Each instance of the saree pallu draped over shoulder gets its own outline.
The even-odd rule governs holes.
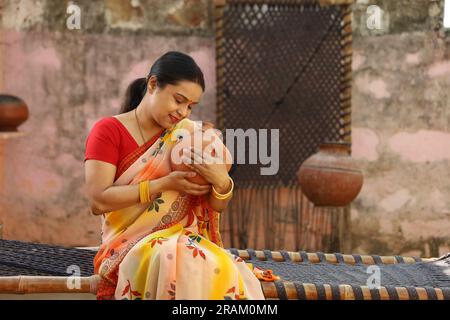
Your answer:
[[[220,212],[213,210],[205,196],[195,196],[180,192],[169,190],[152,195],[149,203],[135,205],[105,214],[102,227],[102,243],[94,260],[94,272],[101,276],[96,299],[264,299],[263,292],[259,281],[251,267],[240,258],[224,250],[219,231]],[[119,176],[114,185],[137,184],[142,181],[160,178],[170,173],[171,169],[169,160],[172,148],[179,140],[178,132],[194,132],[197,123],[188,119],[184,119],[172,127],[163,131],[124,159],[118,166]]]

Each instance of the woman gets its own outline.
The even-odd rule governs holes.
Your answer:
[[[264,299],[257,268],[253,269],[241,259],[224,250],[218,229],[220,212],[226,208],[232,194],[233,182],[228,173],[226,163],[200,163],[203,157],[201,150],[194,148],[183,150],[183,160],[191,171],[172,171],[170,163],[171,151],[180,138],[175,136],[179,128],[191,133],[195,128],[194,122],[188,119],[194,106],[198,103],[205,88],[202,71],[191,57],[182,53],[172,51],[161,56],[153,65],[147,77],[138,79],[130,84],[120,115],[101,119],[95,124],[86,141],[85,171],[87,191],[93,214],[103,215],[102,244],[94,260],[95,273],[101,276],[96,299]],[[208,184],[195,184],[190,179],[199,174]],[[197,160],[199,164],[188,161]]]

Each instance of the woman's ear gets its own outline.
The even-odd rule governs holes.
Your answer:
[[[147,90],[149,93],[153,93],[156,90],[157,84],[156,78],[153,76],[151,76],[147,82]]]

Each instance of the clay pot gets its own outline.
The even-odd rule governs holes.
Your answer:
[[[28,108],[24,101],[17,97],[10,95],[0,95],[0,131],[5,132],[17,131],[17,127],[27,120],[29,115]]]
[[[361,190],[363,183],[363,176],[362,171],[358,169],[354,159],[349,156],[347,151],[351,144],[344,142],[327,142],[320,145],[318,152],[314,154],[304,161],[297,172],[297,176],[304,194],[315,206],[329,206],[336,207],[347,206],[350,202],[354,200]]]
[[[227,171],[229,172],[231,168],[232,164],[232,156],[217,134],[212,143],[210,139],[202,140],[202,149],[204,153],[214,157],[217,154],[218,150],[222,149],[222,160],[226,163]],[[170,163],[172,171],[193,171],[183,163],[177,163],[180,162],[173,159],[181,159],[182,155],[182,150],[185,148],[194,147],[194,138],[189,139],[183,139],[176,143],[172,150],[171,154]],[[210,184],[201,175],[197,173],[195,177],[187,179],[190,181],[197,184],[203,185]]]

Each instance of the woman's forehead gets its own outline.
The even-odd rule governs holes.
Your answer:
[[[202,94],[202,89],[200,85],[196,83],[188,81],[183,81],[181,82],[180,82],[176,85],[168,85],[168,88],[171,93],[180,95],[180,96],[184,97],[189,100],[194,102],[198,102]]]

